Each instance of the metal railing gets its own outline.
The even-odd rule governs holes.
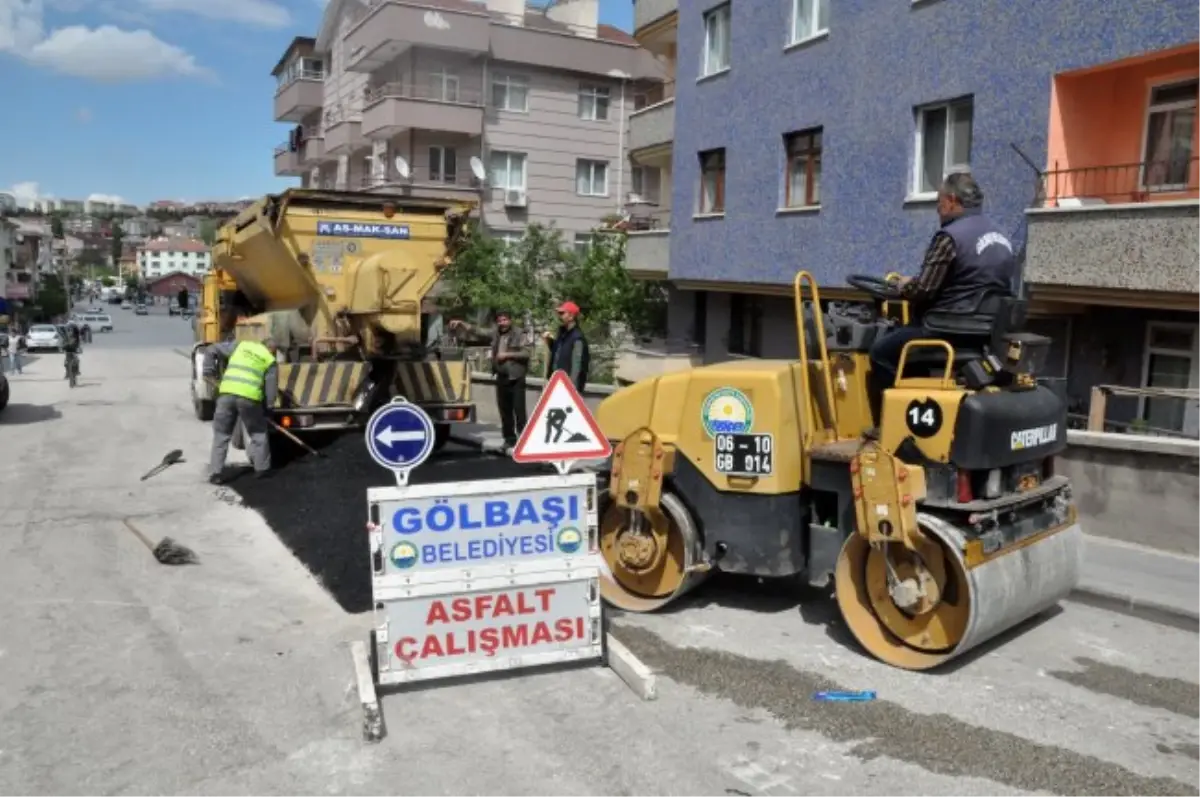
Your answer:
[[[302,80],[318,82],[324,82],[326,75],[325,70],[307,69],[299,69],[297,70],[289,70],[280,75],[277,85],[277,94],[293,84]]]
[[[455,87],[443,84],[431,84],[431,79],[436,78],[436,74],[414,74],[407,80],[387,83],[373,87],[366,87],[364,100],[367,106],[386,99],[407,99],[477,107],[483,107],[483,95],[479,89]]]
[[[1200,198],[1200,158],[1176,158],[1127,164],[1061,169],[1056,162],[1054,168],[1040,175],[1040,205],[1044,207],[1060,207],[1064,199],[1099,200],[1105,203],[1134,203],[1160,201],[1164,199],[1189,198]]]
[[[483,184],[473,176],[464,158],[463,168],[457,169],[454,174],[435,173],[427,167],[413,167],[407,177],[403,177],[390,167],[384,175],[366,175],[360,178],[359,185],[363,188],[372,188],[394,186],[418,186],[460,189],[480,189]]]
[[[636,210],[631,208],[628,212],[628,219],[621,223],[621,229],[627,232],[668,231],[670,223],[670,209],[640,209]]]

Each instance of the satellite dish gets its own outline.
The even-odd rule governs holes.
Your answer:
[[[401,178],[407,179],[410,174],[410,168],[406,160],[402,156],[397,156],[394,161],[394,167]]]
[[[469,161],[470,168],[473,174],[478,180],[482,181],[486,178],[486,173],[482,162],[479,157],[472,156]]]

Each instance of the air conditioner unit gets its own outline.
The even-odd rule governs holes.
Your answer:
[[[525,190],[506,190],[504,204],[508,207],[526,207],[527,203],[527,196]]]

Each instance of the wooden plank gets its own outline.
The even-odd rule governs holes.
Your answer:
[[[1091,391],[1088,419],[1088,431],[1095,432],[1103,432],[1105,428],[1105,420],[1107,405],[1107,388],[1103,386],[1094,386]]]

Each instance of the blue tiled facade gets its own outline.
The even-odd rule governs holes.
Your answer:
[[[670,279],[787,284],[799,268],[811,270],[823,284],[839,284],[852,272],[916,271],[924,247],[937,223],[933,203],[905,203],[911,182],[916,106],[974,95],[974,126],[971,165],[984,190],[988,212],[1019,240],[1023,237],[1023,211],[1034,197],[1034,173],[1009,146],[1014,143],[1038,165],[1045,165],[1052,76],[1057,73],[1187,44],[1197,39],[1196,0],[897,0],[830,0],[829,36],[784,51],[792,0],[734,0],[730,71],[697,82],[703,47],[703,12],[721,4],[712,0],[680,0],[670,270]],[[819,126],[824,129],[822,195],[819,213],[777,214],[783,202],[784,133]],[[726,151],[725,216],[718,219],[693,219],[699,184],[698,152],[723,146]]]

